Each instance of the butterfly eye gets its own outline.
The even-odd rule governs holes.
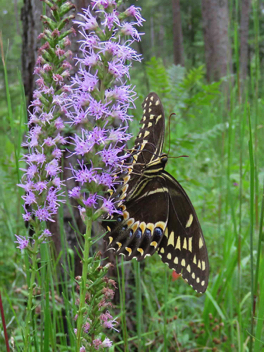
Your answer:
[[[161,155],[160,161],[161,161],[164,166],[167,162],[168,160],[168,158],[166,154],[162,154],[164,155]]]
[[[123,221],[123,217],[122,216],[118,216],[117,219],[118,222],[122,222]]]

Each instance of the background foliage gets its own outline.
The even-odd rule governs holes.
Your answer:
[[[187,191],[197,211],[207,243],[211,270],[209,288],[204,296],[196,295],[183,280],[172,281],[171,273],[156,255],[146,260],[143,264],[133,263],[134,280],[131,289],[133,293],[130,303],[122,299],[118,311],[121,317],[129,310],[127,321],[133,328],[128,331],[126,326],[121,324],[120,333],[116,341],[115,349],[121,351],[205,350],[224,351],[260,351],[264,349],[263,311],[264,303],[264,277],[262,220],[263,178],[263,122],[264,106],[262,78],[263,44],[263,4],[253,1],[254,10],[250,16],[249,47],[250,57],[248,76],[243,96],[239,95],[240,86],[236,56],[239,43],[233,41],[235,31],[238,26],[234,0],[230,2],[230,38],[232,42],[234,75],[229,81],[228,96],[221,88],[220,82],[207,83],[205,79],[204,51],[200,3],[194,0],[181,3],[182,24],[185,54],[185,67],[173,66],[172,23],[171,0],[147,0],[139,3],[147,20],[144,26],[145,35],[141,44],[144,49],[144,66],[135,65],[132,72],[132,84],[136,85],[139,98],[130,131],[136,136],[141,115],[141,103],[150,90],[159,94],[165,108],[166,118],[174,111],[170,127],[167,122],[165,152],[169,150],[170,157],[167,170],[174,175]],[[14,233],[24,235],[25,230],[21,215],[21,191],[16,185],[20,179],[19,162],[22,152],[20,145],[26,126],[25,100],[19,71],[21,50],[21,25],[13,3],[1,0],[0,19],[7,72],[8,84],[5,84],[4,65],[0,69],[0,112],[1,120],[0,177],[0,227],[1,231],[0,272],[0,286],[3,297],[9,336],[15,337],[15,351],[22,345],[20,326],[23,319],[27,280],[26,263],[22,266],[21,256],[14,244]],[[51,307],[57,306],[55,311],[44,310],[44,321],[48,322],[42,342],[36,342],[36,351],[43,347],[47,339],[52,339],[55,349],[68,351],[67,340],[63,331],[65,305],[70,303],[71,297],[64,297],[64,305],[56,295],[59,290],[58,282],[63,282],[66,293],[73,287],[73,273],[66,278],[56,278],[57,259],[51,271],[43,269],[42,280],[53,278],[54,284],[50,301]],[[51,261],[52,255],[47,246],[43,245],[44,267]],[[119,282],[121,299],[124,291],[129,289],[125,284],[122,271]],[[73,330],[73,312],[67,309],[67,326]],[[72,260],[71,251],[65,248],[63,256],[65,263]],[[43,310],[45,298],[41,296],[35,306]],[[62,333],[53,337],[52,329],[59,325]],[[1,328],[0,349],[5,349]],[[189,158],[172,158],[187,154]],[[36,310],[36,323],[41,319]],[[18,10],[23,5],[19,1]]]

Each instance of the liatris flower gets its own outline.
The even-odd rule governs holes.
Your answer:
[[[62,189],[63,183],[60,178],[61,169],[60,162],[63,152],[62,147],[66,144],[66,140],[62,133],[64,126],[61,116],[62,112],[59,102],[67,97],[67,92],[66,81],[70,74],[71,64],[67,61],[71,56],[71,51],[67,49],[70,44],[68,35],[74,32],[73,28],[67,31],[62,31],[63,27],[61,21],[57,24],[61,26],[60,30],[56,29],[56,22],[43,16],[46,28],[39,38],[46,40],[45,44],[40,48],[34,72],[39,78],[36,80],[37,88],[34,92],[31,104],[32,112],[29,112],[29,132],[23,145],[28,148],[28,154],[24,155],[23,159],[27,165],[26,169],[22,169],[25,173],[19,186],[25,189],[25,195],[23,196],[25,213],[23,216],[24,220],[30,222],[37,233],[36,225],[48,221],[54,221],[53,218],[63,200],[64,195]],[[67,13],[74,6],[68,2],[64,7],[64,13]],[[18,239],[20,244],[19,248],[25,248],[25,243]],[[42,234],[39,238],[40,242],[45,240],[46,236]],[[68,21],[69,19],[73,16],[68,16]]]
[[[67,60],[73,55],[68,48],[70,44],[69,36],[74,30],[64,30],[65,25],[72,19],[72,15],[67,16],[68,12],[75,6],[68,1],[44,0],[51,9],[50,13],[52,17],[42,16],[45,31],[38,37],[46,42],[39,48],[39,55],[37,59],[34,73],[39,77],[36,81],[37,88],[34,93],[30,107],[29,120],[29,132],[23,145],[28,148],[28,152],[23,159],[28,166],[23,169],[25,173],[19,186],[25,189],[25,195],[23,196],[25,213],[24,220],[29,222],[30,226],[34,231],[32,247],[25,237],[16,236],[20,250],[27,248],[30,259],[29,279],[27,312],[23,334],[24,339],[24,351],[30,350],[31,342],[30,335],[32,323],[32,314],[35,282],[38,268],[37,259],[41,243],[45,242],[51,235],[50,231],[45,228],[45,222],[54,221],[53,217],[57,212],[60,204],[64,202],[62,189],[63,183],[60,177],[61,170],[60,161],[66,141],[61,131],[64,127],[60,102],[67,97],[66,81],[70,74],[71,66]]]
[[[111,347],[112,343],[109,338],[102,339],[102,333],[106,330],[113,330],[119,332],[116,328],[118,322],[112,316],[108,310],[112,305],[111,301],[114,296],[114,290],[116,287],[115,281],[108,278],[104,275],[108,272],[109,265],[102,267],[100,264],[100,258],[101,254],[97,253],[93,258],[89,258],[88,269],[88,278],[87,282],[88,290],[85,296],[85,310],[86,310],[82,327],[82,340],[81,342],[83,351],[87,350],[92,351],[95,349],[100,349],[104,347]],[[81,286],[82,277],[76,277],[77,284],[77,291],[79,291]],[[79,304],[81,300],[77,299],[76,303]],[[77,329],[74,330],[76,336],[78,333]],[[76,314],[75,320],[79,317]]]
[[[76,21],[79,27],[83,38],[80,42],[80,53],[77,58],[79,69],[68,88],[72,92],[64,102],[63,107],[71,125],[79,129],[79,133],[72,136],[70,142],[72,146],[71,153],[76,155],[79,159],[77,165],[71,167],[73,177],[78,185],[69,192],[70,197],[76,198],[80,205],[80,212],[85,220],[85,214],[90,214],[98,210],[110,213],[118,212],[114,201],[104,195],[103,190],[110,188],[114,189],[117,187],[115,174],[125,167],[122,162],[127,156],[125,150],[126,142],[132,137],[127,133],[128,127],[128,121],[132,119],[127,112],[129,108],[133,108],[136,95],[132,86],[125,83],[129,76],[129,68],[132,60],[141,61],[140,56],[131,47],[133,42],[140,39],[141,34],[135,29],[135,25],[142,25],[143,19],[140,14],[140,9],[132,6],[123,13],[117,12],[117,1],[111,0],[103,0],[99,1],[92,1],[92,5],[95,15],[91,13],[90,8],[83,10],[80,21]],[[129,23],[124,21],[131,16],[136,22]],[[130,36],[130,39],[125,41],[125,36]]]
[[[129,78],[129,69],[133,60],[140,61],[140,56],[130,47],[134,41],[140,41],[140,35],[134,25],[142,25],[143,20],[139,8],[131,7],[128,12],[119,13],[117,7],[117,0],[98,0],[91,2],[93,13],[90,8],[82,10],[81,20],[76,22],[83,38],[80,42],[80,53],[77,58],[78,71],[68,87],[69,95],[62,105],[71,126],[75,128],[78,132],[70,138],[71,148],[70,152],[77,157],[77,165],[71,165],[72,177],[76,183],[75,187],[69,191],[69,196],[77,200],[81,216],[86,224],[86,232],[84,236],[83,263],[76,334],[77,338],[77,351],[84,347],[92,351],[101,348],[111,346],[111,341],[107,338],[102,341],[100,334],[103,328],[116,330],[116,320],[112,318],[109,312],[105,313],[104,310],[110,307],[114,292],[109,286],[110,281],[100,286],[100,273],[99,266],[95,271],[90,261],[89,254],[92,221],[96,220],[104,211],[110,214],[119,212],[113,199],[105,194],[106,189],[110,188],[112,192],[117,188],[117,174],[126,168],[124,161],[127,157],[125,146],[131,136],[127,133],[129,120],[128,109],[133,108],[136,95],[132,86],[126,83]],[[134,18],[135,22],[129,23],[125,21],[129,17]]]

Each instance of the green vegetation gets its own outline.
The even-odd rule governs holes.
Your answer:
[[[169,148],[169,134],[171,143],[167,170],[183,185],[194,205],[204,232],[210,263],[210,277],[208,290],[204,296],[197,295],[181,278],[172,282],[172,273],[160,260],[156,254],[142,263],[133,262],[130,271],[135,280],[133,286],[128,286],[125,276],[126,268],[130,263],[120,261],[119,289],[120,305],[116,310],[120,317],[119,333],[113,332],[111,338],[116,342],[110,351],[187,351],[192,350],[233,351],[251,351],[258,352],[264,350],[264,238],[262,234],[264,206],[263,198],[264,148],[262,141],[263,127],[264,103],[259,54],[258,13],[254,11],[251,38],[255,32],[254,55],[250,63],[250,73],[243,94],[240,93],[239,73],[234,76],[227,89],[222,90],[220,82],[208,84],[205,79],[205,70],[200,59],[193,60],[192,50],[187,68],[165,64],[153,56],[147,61],[145,74],[138,66],[134,68],[132,80],[140,97],[131,130],[132,135],[137,135],[143,97],[151,90],[159,94],[165,108],[166,118],[174,111],[177,116],[172,116],[170,130],[167,122],[165,153]],[[25,318],[25,306],[28,282],[27,261],[16,248],[14,234],[24,235],[26,230],[22,218],[21,196],[24,192],[16,186],[21,176],[19,168],[24,166],[20,160],[24,150],[20,147],[26,127],[25,100],[20,75],[12,76],[13,63],[6,59],[6,66],[1,68],[1,86],[6,86],[5,100],[1,101],[0,202],[0,244],[0,286],[11,350],[22,351],[23,339],[20,328]],[[72,250],[62,241],[64,247],[60,257],[56,258],[50,245],[42,243],[41,258],[37,280],[47,294],[37,294],[32,318],[35,326],[33,351],[74,351],[74,275],[70,268],[73,260]],[[5,344],[0,323],[0,351],[5,350]],[[61,235],[64,239],[62,208],[60,214]],[[131,301],[125,301],[125,290],[130,290]],[[173,158],[188,154],[188,158]],[[147,91],[146,77],[150,83]],[[62,265],[63,271],[56,270]]]

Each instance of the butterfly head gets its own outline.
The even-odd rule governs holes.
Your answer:
[[[162,163],[164,169],[165,167],[165,166],[168,160],[168,158],[167,154],[163,153],[162,155],[161,153],[160,160],[161,164]]]

